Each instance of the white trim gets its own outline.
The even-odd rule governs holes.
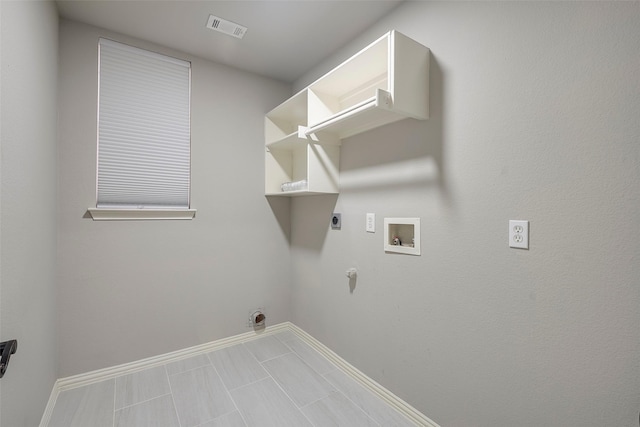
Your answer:
[[[249,332],[176,351],[116,366],[64,378],[58,380],[60,389],[62,391],[95,383],[105,380],[159,366],[168,363],[192,357],[198,355],[210,352],[264,336],[280,332],[289,328],[288,325],[283,323],[265,328],[262,333]]]
[[[60,380],[56,380],[54,384],[51,392],[50,397],[45,408],[39,427],[48,427],[58,396],[60,392],[59,383]]]
[[[387,389],[375,381],[370,378],[306,332],[292,323],[288,322],[289,329],[300,338],[328,359],[346,374],[357,382],[414,423],[419,426],[432,427],[440,427],[440,426]]]
[[[196,213],[196,209],[117,209],[95,208],[88,208],[88,211],[94,221],[107,220],[190,220],[194,218]]]
[[[418,426],[435,427],[440,427],[416,409],[370,378],[306,332],[289,321],[275,325],[258,332],[254,331],[241,334],[180,350],[108,368],[59,379],[55,382],[41,421],[39,427],[47,427],[58,396],[60,392],[96,383],[105,380],[132,373],[210,352],[237,344],[254,340],[263,336],[271,335],[288,330],[319,352],[346,374],[408,419]]]

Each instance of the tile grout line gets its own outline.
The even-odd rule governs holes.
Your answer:
[[[299,407],[300,411],[301,410],[310,406],[318,402],[327,398],[329,396],[325,396],[320,398],[319,398],[309,403]],[[334,392],[338,392],[337,390]]]
[[[115,423],[116,421],[116,398],[116,391],[117,393],[116,384],[116,378],[114,378],[113,381],[114,385],[113,402],[114,411],[113,412],[113,427],[116,427]]]
[[[224,388],[226,392],[241,418],[246,427],[248,425],[243,415],[233,397],[230,390],[213,362],[213,361],[209,355],[211,353],[207,353],[206,356],[214,370],[220,379]],[[245,350],[250,353],[248,349]]]
[[[333,363],[325,357],[318,351],[302,341],[300,338],[296,338],[309,348],[315,355],[319,356],[321,360],[326,361],[332,368],[328,373],[333,371],[339,368]],[[291,350],[292,353],[296,355],[316,373],[324,378],[324,374],[320,372],[313,367],[303,358],[301,354],[287,344],[285,343]],[[293,341],[295,340],[290,340]]]
[[[209,358],[209,362],[213,368],[213,369],[220,380],[224,389],[227,393],[227,395],[231,401],[231,402],[242,419],[242,421],[246,427],[247,422],[244,418],[244,417],[240,411],[240,408],[238,408],[238,405],[235,400],[231,394],[231,390],[229,390],[229,388],[222,378],[222,376],[218,370],[218,369],[209,356],[209,353],[206,354],[208,360]],[[227,415],[229,414],[225,414],[223,415]]]
[[[315,426],[315,425],[310,418],[301,409],[311,404],[326,398],[331,394],[331,392],[327,395],[315,401],[303,406],[298,406],[288,393],[287,393],[279,383],[271,374],[267,368],[263,366],[263,367],[271,377],[274,381],[294,404],[294,405],[298,410],[311,424]],[[300,362],[307,366],[311,371],[315,373],[328,384],[332,387],[334,392],[340,392],[335,386],[334,384],[329,381],[316,371],[301,357],[292,349],[291,353],[286,353],[280,357],[290,354],[292,354],[298,358]],[[276,359],[274,358],[269,360]]]
[[[142,404],[147,403],[156,399],[167,396],[173,393],[169,392],[169,393],[165,393],[161,395],[157,396],[147,399],[128,405],[123,406],[122,408],[117,408],[116,412],[121,410],[126,409]]]
[[[315,426],[315,425],[298,406],[293,400],[290,396],[282,387],[271,374],[271,373],[267,371],[268,374],[271,379],[276,385],[284,394],[289,401],[293,404],[293,406],[312,426],[317,427],[322,427],[320,426]]]
[[[288,346],[279,340],[278,340],[281,344],[285,346],[288,350],[286,353],[283,353],[269,358],[262,361],[258,360],[257,356],[253,354],[249,348],[245,347],[248,352],[255,358],[257,362],[261,364],[268,361],[285,355],[293,352]],[[241,344],[245,345],[245,342]]]
[[[264,377],[246,384],[236,387],[232,389],[229,389],[230,393],[232,391],[240,390],[238,389],[244,388],[248,386],[254,385],[260,382],[261,381],[268,379],[272,376],[267,372],[267,377]]]
[[[115,408],[116,411],[134,406],[138,404],[145,403],[158,398],[163,397],[171,393],[164,393],[147,398],[142,400],[127,404],[127,397],[131,395],[135,389],[139,389],[141,386],[135,386],[136,382],[134,380],[136,375],[153,370],[158,370],[159,368],[163,368],[162,370],[168,386],[170,387],[168,371],[167,373],[166,364],[156,366],[140,371],[128,374],[121,375],[114,378],[116,394],[116,404],[117,402],[117,388],[118,380],[124,383],[122,387],[123,401],[123,407]],[[127,391],[132,392],[127,396]],[[132,400],[135,400],[135,397],[131,397]]]
[[[175,399],[173,395],[173,392],[167,368],[167,366],[165,363],[164,367],[165,373],[167,377],[167,381],[168,381],[171,398],[174,406],[174,412],[175,412],[178,423],[178,427],[182,427],[182,426],[175,401]]]
[[[290,354],[295,354],[294,352],[290,351],[286,352],[277,356],[272,357],[261,362],[258,363],[262,364],[277,359]]]
[[[246,427],[248,426],[247,421],[246,421],[242,412],[238,407],[234,399],[229,390],[227,390],[228,393],[232,402],[236,408],[236,411],[239,415],[241,419],[245,426]],[[234,412],[230,412],[229,414],[231,413],[233,413]],[[225,415],[229,415],[227,414],[225,414]]]
[[[296,354],[291,351],[272,358],[266,360],[262,362],[258,360],[256,356],[251,352],[249,348],[245,349],[253,356],[256,361],[264,370],[267,373],[268,377],[262,379],[246,385],[241,387],[245,387],[258,382],[266,379],[270,379],[284,394],[287,399],[293,404],[293,406],[312,426],[317,427],[300,409],[293,399],[289,395],[280,385],[263,364],[263,363],[291,353]],[[288,348],[289,347],[276,337],[276,339]],[[240,388],[239,386],[236,390]]]
[[[281,340],[290,350],[301,358],[306,364],[306,361],[299,352],[294,349],[289,343],[297,342],[301,344],[305,347],[309,349],[313,354],[319,357],[323,361],[327,362],[332,368],[331,372],[336,369],[340,369],[338,366],[319,351],[308,343],[306,340],[299,336],[289,328],[289,332],[294,336],[286,340]],[[285,331],[273,334],[275,336],[286,333]],[[324,374],[314,369],[318,374],[324,376]]]
[[[338,390],[336,386],[336,390],[327,396],[321,398],[307,404],[299,408],[302,413],[302,409],[307,408],[312,405],[330,397],[334,393],[342,395],[346,399],[352,404],[355,409],[359,411],[367,418],[371,421],[378,426],[381,426],[381,424],[371,416],[367,413],[340,390]],[[335,385],[329,381],[325,378],[326,381],[333,386]]]
[[[261,365],[261,363],[253,353],[249,350],[248,346],[245,345],[245,343],[242,343],[243,348],[253,357],[256,362]]]
[[[209,363],[205,365],[195,367],[183,370],[182,371],[170,374],[169,374],[167,369],[167,375],[170,379],[170,377],[182,374],[196,370],[208,366],[212,366],[212,364],[209,358],[207,356],[207,358],[209,361]],[[205,356],[207,355],[205,354],[204,354]]]
[[[375,418],[365,410],[362,406],[358,404],[347,395],[339,386],[324,375],[323,374],[323,378],[333,386],[335,387],[337,391],[341,394],[351,403],[366,416],[376,424],[381,427],[382,425],[379,420]],[[364,393],[369,391],[363,388]],[[370,393],[376,398],[378,397]]]
[[[294,334],[294,336],[287,339],[281,338],[280,339],[277,335],[283,334],[286,335],[285,332],[287,331],[280,331],[282,332],[277,332],[272,335],[275,337],[284,344],[287,345],[288,342],[293,341],[299,339],[293,332],[289,331],[292,334]]]
[[[216,373],[220,379],[225,389],[229,395],[230,397],[230,391],[233,390],[229,388],[224,379],[220,374],[220,372],[215,365],[213,361],[209,355],[210,353],[206,355],[210,363],[210,364],[214,369]],[[232,400],[236,408],[239,411],[236,404],[235,403],[236,402]]]
[[[214,418],[206,420],[206,421],[199,423],[192,427],[200,427],[211,422],[219,419],[223,417],[234,413],[237,412],[239,413],[239,411],[236,407],[236,410],[233,410],[229,412],[224,413]]]

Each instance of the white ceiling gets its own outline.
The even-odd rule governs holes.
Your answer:
[[[403,0],[267,0],[203,1],[181,0],[164,1],[150,0],[127,1],[119,0],[56,0],[61,17],[90,24],[152,42],[197,56],[287,82],[292,82],[381,18]],[[242,40],[205,28],[209,13],[249,28]]]

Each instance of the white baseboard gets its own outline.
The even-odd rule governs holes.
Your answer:
[[[435,427],[440,427],[416,409],[364,374],[339,356],[323,344],[289,321],[268,327],[259,332],[252,331],[181,350],[128,363],[60,379],[55,382],[41,421],[39,427],[48,427],[49,422],[58,396],[63,391],[92,384],[109,379],[188,358],[259,338],[263,336],[270,335],[285,331],[290,331],[322,354],[344,372],[352,378],[418,426]]]
[[[330,349],[300,328],[289,322],[289,326],[290,330],[336,365],[340,369],[368,390],[384,401],[418,426],[433,427],[438,427],[440,426],[419,411],[373,380],[342,358]]]
[[[116,366],[93,371],[59,379],[55,382],[40,423],[39,427],[48,427],[49,422],[58,396],[63,391],[96,383],[101,381],[136,372],[168,363],[192,357],[197,355],[211,352],[222,348],[249,341],[257,338],[291,329],[287,321],[258,331],[252,331],[226,338],[176,351]]]
[[[45,408],[39,427],[48,427],[49,422],[58,396],[60,392],[59,383],[58,379],[54,384],[51,392],[50,397]]]

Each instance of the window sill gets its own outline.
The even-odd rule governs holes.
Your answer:
[[[88,208],[88,212],[90,216],[94,221],[109,220],[190,220],[194,218],[196,213],[196,209],[117,209],[95,208]]]

